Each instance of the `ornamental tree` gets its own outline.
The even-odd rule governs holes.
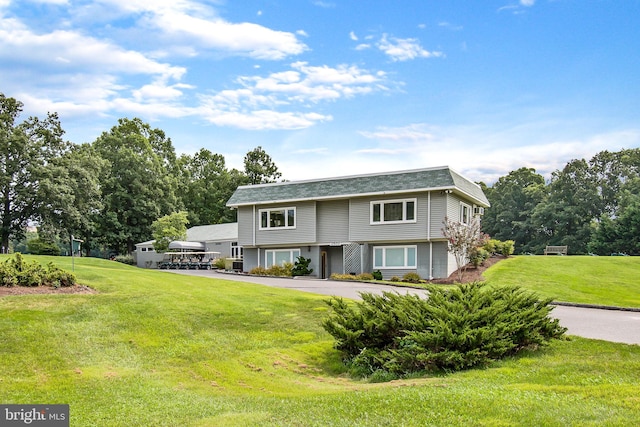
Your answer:
[[[444,227],[442,230],[444,236],[448,242],[448,250],[455,258],[457,267],[458,281],[461,282],[469,260],[469,256],[474,249],[483,245],[488,240],[488,235],[481,232],[481,227],[479,217],[473,217],[468,224],[457,221],[453,221],[448,218],[444,219]]]

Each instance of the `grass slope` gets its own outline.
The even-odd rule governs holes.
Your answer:
[[[543,296],[550,297],[557,301],[625,307],[640,307],[640,257],[603,257],[581,256],[517,256],[502,261],[490,267],[484,274],[487,283],[498,285],[518,285],[534,291]]]
[[[29,295],[0,297],[0,403],[69,403],[72,426],[244,426],[248,425],[283,426],[476,425],[635,425],[640,416],[640,347],[580,339],[556,342],[542,351],[496,363],[488,369],[381,384],[358,383],[343,376],[338,354],[333,350],[330,336],[319,325],[326,312],[324,297],[282,289],[140,269],[106,261],[84,258],[75,260],[75,271],[80,281],[100,291],[91,295]],[[50,258],[64,268],[71,268],[69,259]]]

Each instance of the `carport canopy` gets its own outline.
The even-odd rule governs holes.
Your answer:
[[[169,243],[169,250],[184,251],[205,251],[206,249],[205,244],[201,242],[177,241],[173,241]]]

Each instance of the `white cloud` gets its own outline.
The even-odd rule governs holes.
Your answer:
[[[417,40],[412,38],[402,39],[388,36],[387,34],[384,34],[377,44],[378,48],[391,58],[394,61],[405,61],[418,58],[440,57],[443,56],[442,52],[431,52],[424,49]]]
[[[356,34],[355,34],[352,30],[349,34],[350,39],[353,41],[358,41],[358,38]]]
[[[529,7],[533,6],[535,4],[535,0],[520,0],[520,3],[522,6]]]
[[[174,11],[158,14],[150,22],[158,28],[172,36],[184,37],[185,41],[190,40],[205,48],[218,50],[235,54],[244,54],[258,59],[273,60],[279,60],[291,55],[297,55],[307,50],[306,45],[298,40],[293,33],[272,30],[260,25],[251,23],[231,23],[221,20],[207,20]]]
[[[123,49],[119,46],[71,31],[59,30],[43,34],[37,34],[24,26],[16,20],[6,19],[0,21],[0,37],[3,41],[0,45],[0,57],[15,64],[27,67],[31,64],[47,65],[51,72],[54,68],[59,71],[84,69],[105,72],[119,72],[131,74],[157,74],[178,79],[185,73],[186,69],[158,62],[148,58],[139,52]]]
[[[244,129],[299,129],[309,127],[318,123],[332,120],[332,116],[315,112],[307,112],[310,103],[315,104],[324,101],[332,101],[386,89],[384,82],[386,75],[380,72],[372,73],[354,66],[341,65],[337,67],[319,66],[311,66],[305,62],[292,63],[290,70],[273,73],[266,76],[245,76],[238,79],[241,88],[233,90],[225,90],[212,95],[201,95],[202,106],[198,109],[199,113],[209,121],[218,125],[236,127]]]

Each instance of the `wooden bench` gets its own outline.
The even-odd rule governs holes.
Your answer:
[[[548,255],[552,254],[559,255],[567,255],[568,250],[568,246],[547,246],[544,250],[544,255]]]

